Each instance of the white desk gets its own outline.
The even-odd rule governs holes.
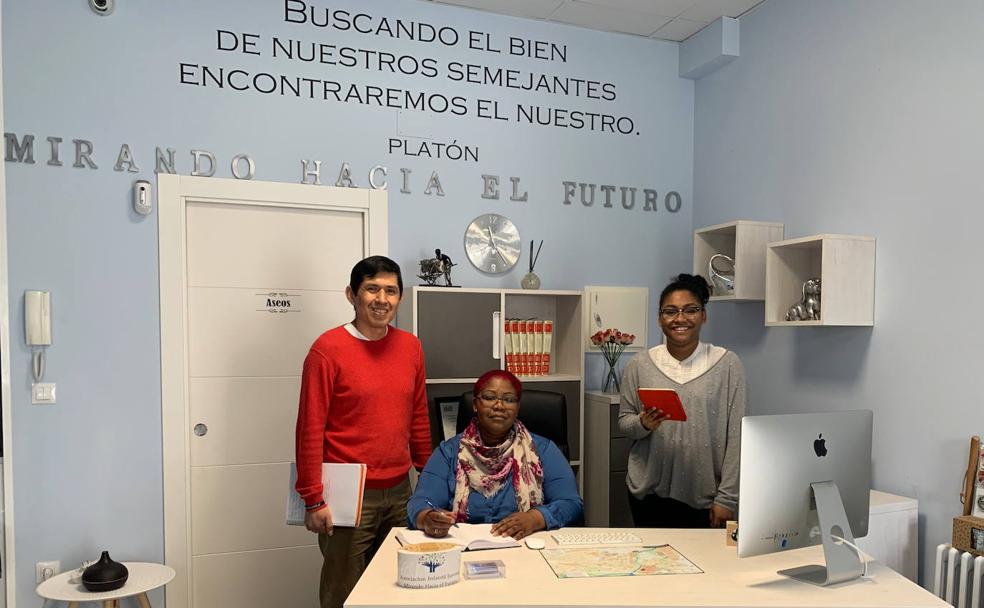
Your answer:
[[[647,543],[669,543],[701,568],[705,574],[596,578],[557,579],[540,553],[524,547],[463,553],[462,561],[500,559],[506,563],[506,577],[501,579],[465,580],[452,586],[435,589],[406,589],[396,586],[397,568],[395,531],[387,538],[345,604],[349,608],[381,608],[421,606],[533,607],[584,606],[623,608],[644,606],[760,608],[948,608],[948,604],[902,576],[877,562],[869,564],[869,580],[860,580],[825,588],[795,581],[777,574],[777,569],[822,562],[822,550],[819,546],[750,558],[738,559],[735,548],[725,546],[724,530],[665,530],[631,529]],[[536,534],[547,542],[548,547],[556,546],[547,531]]]
[[[79,602],[101,602],[104,608],[111,608],[119,605],[119,599],[135,596],[141,608],[151,608],[146,592],[166,584],[174,578],[175,572],[171,567],[156,563],[134,562],[123,562],[128,571],[127,581],[122,587],[114,591],[92,592],[85,589],[81,583],[72,584],[68,581],[75,573],[74,569],[64,572],[45,581],[37,586],[36,593],[43,598],[58,601],[68,602],[69,608],[75,608]]]

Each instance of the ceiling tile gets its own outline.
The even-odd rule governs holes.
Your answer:
[[[687,20],[683,19],[675,19],[665,25],[650,36],[652,38],[681,42],[685,40],[705,27],[708,23]]]
[[[574,0],[568,0],[550,16],[551,20],[580,26],[593,29],[648,36],[670,21],[669,17],[653,15],[611,8],[603,7]]]
[[[550,16],[565,0],[435,0],[435,4],[440,3],[479,9],[496,13],[522,17],[544,19]]]
[[[581,0],[585,3],[617,9],[653,15],[676,17],[696,3],[697,0]]]
[[[733,17],[738,17],[763,1],[764,0],[696,0],[693,6],[682,13],[679,17],[694,21],[711,22],[722,16]]]

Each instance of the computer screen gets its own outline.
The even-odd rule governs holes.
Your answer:
[[[843,547],[842,539],[849,540],[867,535],[869,507],[871,464],[872,411],[865,410],[821,413],[754,416],[747,416],[742,419],[737,540],[739,558],[821,544],[823,540],[827,567],[809,566],[809,582],[828,584],[836,581],[826,578],[828,569],[839,571],[828,574],[841,580],[856,578],[861,573],[861,565],[853,549]],[[852,563],[832,563],[832,551]],[[790,576],[805,578],[787,571],[781,572]],[[821,516],[826,521],[826,530],[821,525]],[[836,546],[828,548],[828,541]]]

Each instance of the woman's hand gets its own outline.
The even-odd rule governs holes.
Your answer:
[[[439,538],[447,536],[449,528],[454,524],[454,519],[451,513],[432,509],[426,509],[418,514],[415,524],[417,529],[421,530],[428,536]]]
[[[734,513],[729,509],[717,503],[712,503],[710,510],[710,528],[722,528],[726,527],[726,522],[734,518]]]
[[[640,422],[644,428],[650,431],[654,431],[659,427],[661,423],[669,418],[669,414],[665,413],[663,410],[655,408],[644,408],[640,415]]]
[[[491,533],[495,536],[510,536],[516,540],[520,540],[525,537],[533,533],[546,528],[546,524],[542,514],[538,509],[532,509],[526,512],[511,514],[492,526]]]

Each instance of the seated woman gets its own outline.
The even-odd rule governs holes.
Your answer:
[[[428,460],[407,507],[409,527],[419,529],[434,537],[444,537],[455,522],[493,523],[492,534],[499,536],[509,536],[518,540],[539,530],[559,528],[569,524],[580,516],[583,506],[571,467],[557,446],[551,440],[530,433],[518,418],[522,388],[520,381],[509,371],[493,370],[482,375],[474,385],[473,408],[475,416],[463,432],[441,444]]]

